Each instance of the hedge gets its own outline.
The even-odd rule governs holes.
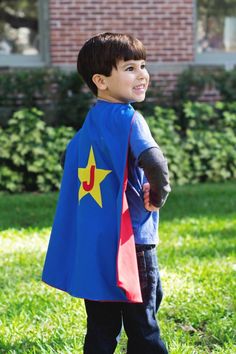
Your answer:
[[[216,102],[213,106],[209,104],[203,103],[186,102],[183,106],[183,110],[185,115],[185,125],[179,125],[179,118],[173,109],[169,109],[156,107],[153,115],[148,118],[148,122],[153,135],[155,139],[161,147],[165,154],[168,160],[170,171],[171,181],[179,184],[203,182],[207,181],[218,182],[236,178],[236,102],[227,104],[220,102]]]
[[[1,72],[0,79],[0,126],[7,126],[8,121],[14,112],[24,108],[30,109],[34,107],[44,112],[43,119],[47,125],[52,126],[61,126],[61,125],[73,127],[77,129],[83,124],[84,118],[92,101],[93,97],[91,93],[84,89],[84,85],[82,80],[75,71],[71,72],[66,72],[59,69],[50,68],[44,69],[38,69],[16,70],[8,72]]]
[[[218,182],[236,178],[236,102],[228,103],[218,102],[214,105],[189,101],[183,105],[184,119],[184,124],[180,124],[179,118],[173,109],[156,106],[152,115],[147,118],[152,134],[168,159],[171,183],[183,184],[210,181]],[[35,108],[29,109],[25,108],[14,113],[6,128],[0,128],[0,189],[12,192],[31,191],[47,191],[59,189],[62,172],[60,164],[60,157],[71,137],[76,133],[72,127],[53,127],[47,126],[43,119],[43,113]]]
[[[75,132],[71,127],[48,127],[42,119],[43,113],[35,108],[32,109],[24,109],[16,112],[10,120],[6,129],[0,128],[0,189],[12,192],[31,191],[37,190],[43,192],[59,189],[62,170],[60,164],[60,157],[65,149],[68,142]]]
[[[6,72],[2,71],[0,77],[0,126],[6,126],[8,121],[14,112],[23,108],[28,108],[35,107],[44,112],[43,120],[50,126],[70,126],[77,130],[81,127],[86,113],[94,100],[94,96],[85,88],[81,78],[76,71],[67,72],[54,68],[30,69],[16,69]],[[144,102],[135,104],[135,107],[143,112],[145,116],[154,112],[154,107],[158,105],[167,108],[174,108],[177,113],[180,125],[185,123],[183,108],[184,103],[188,101],[197,102],[203,95],[205,88],[215,88],[218,90],[223,102],[236,102],[236,68],[229,71],[219,68],[191,67],[179,74],[176,85],[172,93],[167,95],[164,88],[162,89],[154,80],[147,93],[147,98]]]

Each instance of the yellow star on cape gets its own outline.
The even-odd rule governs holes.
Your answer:
[[[84,168],[78,168],[78,177],[81,183],[79,190],[79,196],[78,194],[79,202],[85,195],[89,194],[91,195],[100,207],[102,207],[102,201],[100,184],[105,178],[108,174],[112,172],[111,170],[99,169],[97,168],[93,150],[92,146],[91,145],[87,166]]]

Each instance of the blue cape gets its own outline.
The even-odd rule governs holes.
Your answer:
[[[128,104],[114,104],[103,101],[99,101],[89,112],[83,126],[70,142],[67,147],[65,165],[57,207],[44,266],[42,280],[49,285],[67,292],[73,296],[92,300],[105,301],[117,301],[142,302],[135,249],[134,238],[125,191],[127,183],[127,159],[130,133],[132,120],[135,116],[133,107]]]

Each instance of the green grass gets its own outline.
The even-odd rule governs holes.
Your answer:
[[[236,353],[235,336],[235,284],[236,262],[235,252],[236,220],[236,187],[234,182],[225,184],[210,184],[180,187],[174,188],[165,207],[161,211],[160,234],[161,241],[158,250],[159,263],[161,270],[163,287],[165,295],[158,316],[163,338],[172,354],[203,354],[212,353],[231,354]],[[82,353],[83,339],[86,329],[86,317],[82,300],[73,298],[42,283],[40,279],[57,197],[56,193],[43,194],[0,195],[0,353],[48,353]],[[124,333],[115,354],[124,353],[126,337]]]

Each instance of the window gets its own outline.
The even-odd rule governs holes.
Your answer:
[[[197,21],[196,22],[196,48],[197,60],[206,61],[214,63],[220,62],[225,64],[227,62],[236,62],[236,0],[198,0],[196,8]]]
[[[4,0],[0,2],[0,64],[5,66],[14,65],[18,66],[39,65],[48,62],[47,38],[45,31],[48,14],[47,15],[48,10],[46,5],[47,1],[43,0],[21,0],[17,1],[13,0]]]

